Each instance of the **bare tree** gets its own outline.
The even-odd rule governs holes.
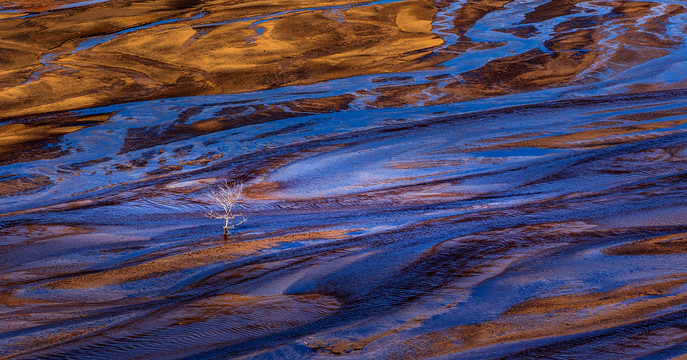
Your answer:
[[[243,192],[243,183],[232,183],[225,182],[208,192],[208,196],[220,206],[222,207],[223,211],[218,212],[214,211],[207,212],[205,215],[210,218],[225,220],[224,231],[225,237],[228,233],[228,230],[233,228],[243,223],[246,219],[240,214],[234,212],[233,208],[235,204],[239,202]],[[237,222],[233,222],[237,217],[241,217],[241,220]]]

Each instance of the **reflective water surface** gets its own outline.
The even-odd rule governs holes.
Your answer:
[[[683,1],[482,0],[272,1],[167,0],[0,1],[0,290],[0,359],[157,359],[161,358],[240,359],[426,359],[553,358],[626,359],[681,358],[687,351],[687,15]],[[226,180],[245,183],[244,202],[237,206],[248,220],[224,239],[221,222],[203,215],[216,207],[206,196],[208,189]]]

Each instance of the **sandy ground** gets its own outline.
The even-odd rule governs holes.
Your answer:
[[[390,1],[130,1],[0,1],[0,278],[0,358],[178,359],[286,359],[343,357],[353,359],[628,358],[679,358],[687,353],[687,241],[687,162],[686,15],[680,1]],[[207,198],[207,191],[226,180],[245,184],[243,200],[236,208],[248,220],[224,238],[221,221],[203,216],[218,207]]]

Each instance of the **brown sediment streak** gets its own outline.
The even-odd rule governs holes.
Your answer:
[[[396,334],[402,331],[410,329],[420,324],[424,321],[428,319],[428,317],[421,316],[410,320],[408,324],[400,326],[360,339],[351,340],[347,339],[327,339],[326,341],[306,338],[303,342],[310,348],[317,351],[329,353],[336,355],[343,355],[348,353],[362,350],[366,346],[384,337]]]
[[[230,261],[240,256],[277,246],[282,242],[290,242],[314,239],[338,239],[344,237],[348,230],[337,230],[286,235],[278,237],[215,246],[205,249],[192,251],[181,254],[168,256],[142,263],[137,265],[59,280],[45,285],[49,288],[60,289],[75,289],[93,287],[100,287],[115,284],[119,284],[173,273],[181,270],[193,268],[223,261]]]
[[[641,113],[624,116],[619,115],[610,117],[603,121],[588,123],[568,129],[567,133],[561,134],[548,134],[540,132],[525,132],[520,134],[486,139],[476,143],[474,147],[463,147],[455,149],[445,150],[451,152],[459,152],[488,151],[492,150],[525,147],[558,149],[593,148],[603,148],[625,143],[631,143],[639,140],[653,138],[681,132],[680,126],[687,123],[685,119],[662,121],[650,121],[664,117],[685,115],[681,110],[679,111],[664,111],[653,113]],[[483,161],[492,161],[487,158]],[[636,124],[644,121],[648,122]],[[490,144],[485,146],[483,143]]]
[[[541,337],[554,336],[601,329],[635,321],[667,306],[673,306],[687,302],[687,296],[683,293],[671,294],[670,291],[687,283],[685,277],[675,279],[659,279],[654,283],[643,285],[623,287],[612,291],[529,300],[515,305],[495,319],[487,322],[453,327],[419,336],[406,340],[386,358],[393,359],[429,358],[497,343],[510,342]]]
[[[65,224],[32,224],[30,225],[19,225],[0,229],[0,234],[5,238],[16,238],[22,241],[39,240],[45,240],[60,236],[80,234],[89,232],[90,230],[84,227]]]
[[[578,0],[552,0],[538,6],[532,11],[525,14],[525,18],[523,22],[524,24],[541,22],[558,17],[568,15],[581,10],[575,9],[575,5],[582,1]]]
[[[327,315],[339,308],[340,304],[333,298],[319,294],[297,295],[286,296],[282,295],[274,296],[249,296],[234,294],[225,294],[197,301],[189,304],[188,310],[180,314],[184,318],[179,320],[182,323],[191,323],[213,318],[219,314],[234,315],[237,313],[249,314],[253,311],[272,307],[276,312],[281,308],[288,308],[292,311],[305,310],[304,313],[311,307],[313,311],[310,315],[314,317],[319,317]],[[297,320],[294,316],[295,322],[302,322],[311,321],[307,317],[303,318],[303,314],[298,314],[301,318]],[[285,329],[289,326],[294,326],[291,324],[283,324]],[[264,318],[269,321],[269,317]]]
[[[625,244],[612,247],[603,251],[607,254],[612,255],[661,255],[680,254],[687,253],[687,234],[683,233],[678,234],[669,235],[635,241]]]
[[[475,23],[491,12],[502,10],[506,5],[512,2],[512,0],[489,0],[487,1],[468,1],[457,10],[454,18],[452,31],[461,36],[476,24]],[[435,1],[440,4],[446,5],[444,1]]]
[[[0,197],[18,195],[38,191],[48,186],[52,185],[52,183],[48,177],[40,175],[28,176],[17,176],[8,175],[4,176],[0,176]]]
[[[111,115],[79,116],[73,116],[67,113],[63,113],[39,117],[14,119],[4,124],[0,124],[0,164],[4,165],[20,162],[25,162],[53,158],[66,155],[70,150],[61,148],[59,141],[62,136],[90,127],[107,122]]]
[[[17,1],[12,0],[10,1],[4,0],[0,2],[0,7],[7,9],[30,11],[38,11],[55,9],[61,6],[77,3],[81,2],[83,0],[15,0]]]
[[[563,135],[557,135],[545,136],[534,139],[517,141],[508,143],[501,146],[524,147],[553,148],[573,148],[596,147],[605,147],[628,142],[636,141],[638,136],[645,139],[658,136],[662,136],[666,133],[670,133],[673,127],[687,123],[687,120],[674,120],[670,121],[654,122],[643,124],[624,126],[605,127],[600,129],[581,131]],[[653,130],[664,130],[663,135],[660,132],[642,135],[631,135],[635,133],[648,132]]]
[[[295,101],[264,105],[226,107],[218,112],[218,116],[208,120],[202,120],[188,124],[181,118],[171,125],[128,129],[120,153],[125,153],[159,145],[226,130],[271,121],[317,114],[323,114],[340,111],[347,109],[354,96],[349,94],[340,96],[314,99],[300,99]],[[278,133],[270,133],[261,135],[264,137],[278,135]]]

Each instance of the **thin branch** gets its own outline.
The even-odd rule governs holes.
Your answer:
[[[231,229],[245,222],[246,220],[242,215],[233,212],[234,205],[239,202],[243,192],[243,183],[235,183],[231,184],[224,182],[208,192],[207,196],[222,208],[222,212],[210,211],[205,214],[206,217],[225,220],[225,236],[226,234],[226,230]],[[243,218],[238,222],[230,224],[230,222],[240,216]]]

